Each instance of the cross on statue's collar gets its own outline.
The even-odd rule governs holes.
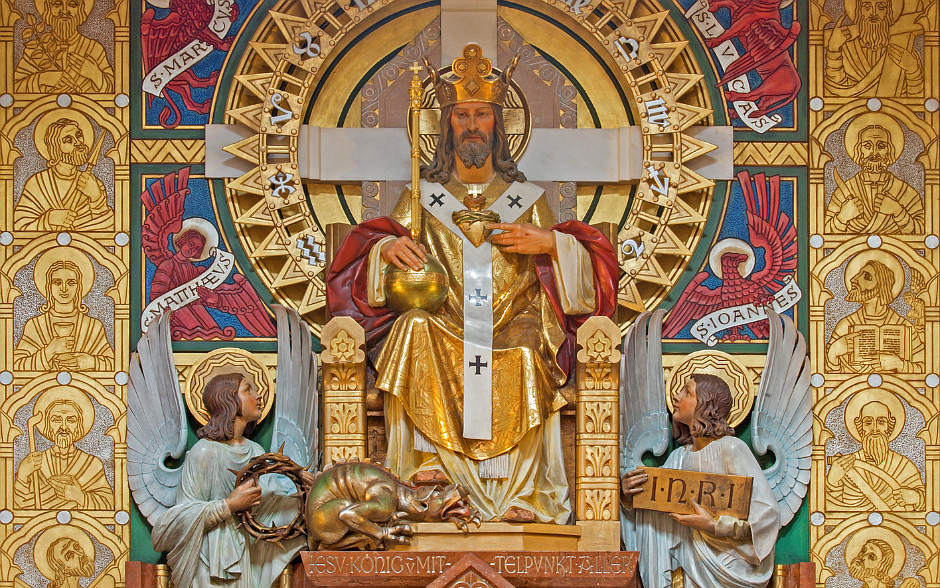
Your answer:
[[[483,192],[481,185],[477,184],[470,184],[467,189],[468,193],[471,197],[475,199],[479,197]]]

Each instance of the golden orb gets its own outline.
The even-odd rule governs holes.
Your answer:
[[[433,313],[441,307],[447,297],[448,289],[448,277],[442,264],[435,258],[428,254],[426,265],[420,270],[402,270],[393,265],[389,267],[384,278],[387,304],[391,309],[400,314],[413,309],[419,309]]]

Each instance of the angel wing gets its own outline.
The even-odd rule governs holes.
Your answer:
[[[296,463],[306,467],[319,465],[319,438],[318,421],[319,399],[317,384],[317,359],[311,348],[311,333],[307,324],[301,320],[297,312],[278,305],[272,305],[277,317],[278,351],[277,362],[275,415],[271,451],[277,451],[283,446],[283,453]]]
[[[670,437],[670,426],[665,397],[665,381],[662,363],[661,337],[662,329],[662,319],[667,311],[660,309],[650,313],[646,312],[640,315],[627,333],[621,367],[620,413],[621,437],[621,473],[642,465],[642,456],[648,450],[659,456],[666,450]]]
[[[129,373],[127,424],[127,466],[129,487],[140,510],[152,525],[159,516],[175,503],[176,490],[180,482],[182,468],[168,469],[163,461],[168,457],[179,459],[185,450],[187,437],[185,412],[172,352],[168,313],[164,313],[153,327],[139,339],[136,353],[132,354]]]
[[[242,275],[235,273],[232,277],[234,283],[223,283],[213,290],[219,297],[218,303],[209,306],[237,316],[240,322],[256,337],[270,337],[275,335],[275,328],[262,302],[250,282]]]
[[[745,48],[745,54],[726,69],[721,79],[715,87],[720,87],[729,83],[738,77],[771,61],[789,48],[795,41],[799,35],[801,28],[800,23],[794,20],[790,29],[785,28],[779,20],[765,19],[758,20],[753,23],[743,39],[739,38]]]
[[[157,266],[173,255],[168,247],[168,237],[182,228],[185,200],[190,191],[188,185],[189,167],[172,172],[150,185],[141,195],[141,200],[147,213],[141,232],[141,245],[148,259]]]
[[[666,338],[675,337],[691,321],[700,318],[720,308],[726,302],[723,298],[723,283],[712,289],[702,283],[711,276],[707,271],[702,271],[694,277],[673,307],[663,328]]]
[[[620,417],[621,445],[621,475],[635,468],[643,465],[642,458],[645,452],[649,451],[658,456],[666,452],[671,434],[670,424],[665,399],[665,379],[662,364],[662,320],[667,311],[660,309],[651,314],[647,312],[641,314],[627,332],[621,364]],[[623,512],[621,518],[621,538],[627,550],[636,550],[635,524],[633,512]]]
[[[754,451],[763,456],[770,450],[776,457],[775,464],[764,472],[779,505],[782,525],[789,523],[801,505],[810,479],[812,440],[812,417],[810,389],[810,366],[804,338],[798,331],[789,317],[777,314],[768,306],[767,311],[770,328],[770,338],[767,357],[753,413],[752,440]]]

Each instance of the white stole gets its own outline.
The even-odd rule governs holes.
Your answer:
[[[463,241],[464,340],[464,411],[463,436],[468,439],[488,440],[492,438],[492,400],[493,388],[492,377],[493,355],[493,278],[492,245],[486,240],[477,248],[468,240],[459,227],[453,223],[452,213],[468,208],[441,185],[421,180],[421,206]],[[514,183],[487,208],[498,213],[502,223],[512,223],[535,203],[543,192],[538,186],[528,183]]]

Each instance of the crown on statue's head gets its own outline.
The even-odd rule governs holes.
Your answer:
[[[479,45],[471,43],[464,47],[462,55],[453,61],[451,72],[442,74],[435,70],[425,58],[426,66],[434,86],[438,102],[443,107],[463,102],[483,102],[502,105],[506,97],[513,70],[515,69],[519,56],[515,56],[503,73],[499,75],[493,72],[492,61],[482,56],[482,49]]]

